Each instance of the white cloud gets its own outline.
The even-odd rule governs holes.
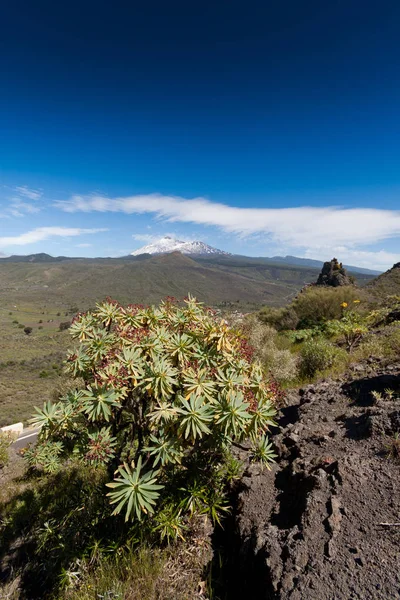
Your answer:
[[[319,249],[319,252],[314,249],[307,250],[302,256],[306,258],[314,258],[319,255],[325,257],[338,257],[343,262],[349,265],[357,266],[372,269],[380,270],[384,271],[400,260],[400,252],[397,254],[388,252],[384,250],[370,251],[349,248],[344,246],[337,247],[324,247]]]
[[[102,229],[86,229],[78,228],[56,227],[40,227],[16,236],[4,237],[0,237],[0,247],[17,246],[23,246],[46,240],[53,237],[73,237],[86,234],[94,234],[100,232],[108,231],[108,229],[100,228]]]
[[[374,243],[400,235],[400,211],[368,208],[316,207],[303,206],[299,207],[274,209],[266,208],[240,208],[212,202],[204,198],[186,199],[178,197],[151,194],[111,199],[99,196],[73,196],[70,200],[57,202],[56,206],[66,212],[121,212],[127,214],[138,214],[150,213],[170,222],[177,222],[216,226],[227,232],[243,236],[262,234],[266,243],[280,244],[286,247],[317,250],[321,248],[330,248],[338,246],[353,248]]]
[[[6,209],[9,214],[15,217],[22,217],[26,214],[32,214],[40,212],[41,208],[36,205],[22,201],[18,198],[13,198],[10,206]]]
[[[38,200],[42,197],[43,193],[41,191],[28,188],[27,186],[18,186],[14,188],[15,190],[20,196],[25,197],[31,200]]]

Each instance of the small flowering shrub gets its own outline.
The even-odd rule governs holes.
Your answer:
[[[226,482],[237,475],[237,464],[229,455],[230,446],[250,439],[249,454],[268,464],[275,457],[267,434],[274,422],[277,388],[268,382],[259,363],[253,361],[253,351],[245,339],[190,296],[181,307],[172,299],[166,299],[158,308],[133,305],[124,307],[111,300],[98,304],[94,312],[79,315],[68,330],[79,345],[67,358],[67,372],[85,384],[70,390],[58,403],[45,403],[31,422],[42,427],[37,447],[27,452],[30,465],[53,473],[69,457],[90,465],[106,467],[110,476],[108,497],[116,515],[122,512],[127,520],[153,516],[154,526],[163,538],[181,536],[185,527],[184,518],[195,513],[208,513],[215,521],[227,509],[225,497]]]
[[[367,318],[353,310],[346,310],[340,320],[331,321],[326,324],[326,331],[328,335],[333,336],[338,335],[343,337],[345,342],[346,348],[350,353],[368,331],[368,322]],[[342,308],[347,309],[347,303],[342,303]]]

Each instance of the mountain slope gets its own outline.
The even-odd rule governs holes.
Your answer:
[[[181,252],[182,254],[193,255],[213,255],[217,254],[224,255],[228,255],[228,253],[210,246],[200,241],[186,242],[178,240],[169,236],[166,236],[153,243],[138,249],[131,253],[132,256],[136,256],[144,254],[148,254],[153,255],[169,253],[177,251]]]
[[[175,251],[174,253],[152,256],[130,257],[130,259],[79,259],[56,262],[33,262],[25,263],[0,261],[0,291],[4,308],[22,301],[65,306],[67,303],[85,310],[96,302],[109,295],[124,303],[156,303],[168,294],[181,299],[190,292],[208,304],[215,305],[235,304],[249,309],[263,305],[280,306],[290,301],[306,283],[316,281],[319,272],[315,269],[284,265],[275,265],[262,260],[220,255],[200,258],[187,256]]]
[[[394,265],[393,267],[370,282],[366,287],[367,291],[371,293],[374,298],[384,300],[389,296],[398,295],[400,296],[400,262]]]

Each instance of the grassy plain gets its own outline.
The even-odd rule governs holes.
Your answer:
[[[62,368],[62,363],[67,348],[70,343],[68,332],[59,332],[59,323],[71,318],[58,310],[47,305],[28,302],[14,302],[7,305],[3,304],[0,311],[0,329],[2,333],[0,337],[0,427],[21,420],[25,422],[31,416],[34,405],[41,405],[52,397],[55,389],[64,385],[65,379]],[[32,333],[26,336],[22,325],[32,327]]]

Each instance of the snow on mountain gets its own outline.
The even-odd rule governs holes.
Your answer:
[[[131,253],[131,255],[136,256],[143,254],[152,254],[152,255],[169,253],[177,251],[187,255],[229,255],[229,253],[223,251],[212,247],[200,241],[186,242],[175,239],[169,236],[166,236],[155,242],[140,248]]]

